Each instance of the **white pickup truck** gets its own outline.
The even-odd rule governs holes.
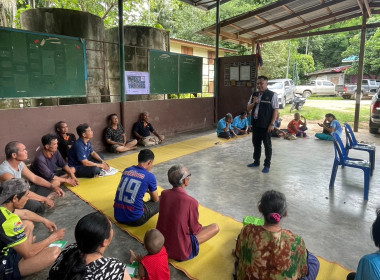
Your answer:
[[[304,85],[296,86],[296,93],[301,94],[305,97],[308,97],[313,94],[318,95],[336,95],[335,84],[329,81],[325,80],[312,80],[309,85]]]

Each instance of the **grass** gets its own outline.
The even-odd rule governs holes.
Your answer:
[[[306,99],[310,100],[343,100],[343,98],[338,96],[311,96]]]
[[[322,122],[326,113],[330,113],[334,114],[337,120],[341,123],[347,122],[352,123],[354,122],[355,114],[355,108],[341,108],[334,110],[322,108],[314,107],[308,107],[306,101],[305,108],[304,106],[300,112],[304,116],[305,116],[307,120],[319,120]],[[362,105],[360,108],[359,122],[368,122],[370,117],[370,111],[367,105]],[[281,116],[291,116],[298,111],[294,111],[290,113],[291,104],[287,104],[284,110],[280,110]]]

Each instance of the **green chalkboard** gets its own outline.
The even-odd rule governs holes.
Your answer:
[[[70,37],[5,28],[0,27],[0,98],[32,98],[55,97],[86,96],[86,67],[85,42],[79,38]]]
[[[182,55],[180,57],[180,72],[179,93],[202,93],[202,76],[203,58],[194,56]]]
[[[150,93],[155,94],[198,93],[202,92],[202,76],[203,58],[155,50],[151,50],[150,53],[149,63],[150,83]]]
[[[150,94],[163,94],[178,93],[178,85],[179,69],[178,60],[179,54],[161,51],[151,50],[149,59],[150,63],[149,71],[150,75]]]

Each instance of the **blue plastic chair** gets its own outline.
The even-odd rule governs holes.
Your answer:
[[[350,149],[365,151],[369,153],[369,158],[371,165],[371,176],[373,175],[373,171],[375,166],[375,158],[376,146],[368,144],[366,144],[358,143],[352,129],[349,124],[346,123],[344,124],[345,128],[346,140],[346,144],[345,148],[348,154]]]
[[[369,185],[371,168],[370,163],[366,160],[351,158],[349,158],[345,148],[339,136],[334,133],[333,137],[335,152],[335,157],[331,176],[330,181],[329,189],[333,189],[338,167],[340,164],[343,167],[347,166],[348,167],[358,168],[364,170],[364,200],[368,200]]]

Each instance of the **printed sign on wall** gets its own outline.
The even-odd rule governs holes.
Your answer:
[[[134,94],[132,95],[143,94],[150,94],[150,85],[149,72],[143,72],[125,71],[126,94],[129,95]]]

